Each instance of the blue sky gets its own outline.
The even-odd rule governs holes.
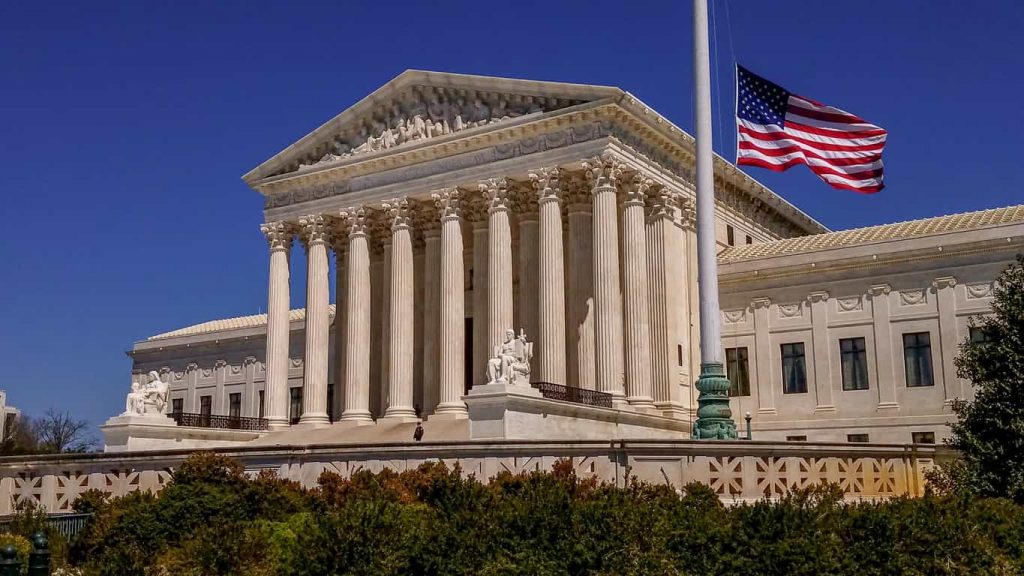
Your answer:
[[[0,248],[0,384],[13,404],[34,415],[56,406],[98,424],[122,408],[131,366],[123,352],[145,336],[214,318],[254,313],[265,308],[267,256],[260,230],[262,199],[243,184],[239,176],[404,70],[412,68],[619,86],[628,90],[688,131],[692,131],[690,3],[685,1],[409,2],[45,2],[10,0],[0,3],[0,164],[3,173]],[[1024,201],[1020,180],[1024,108],[1021,104],[1024,3],[1009,1],[902,0],[856,2],[713,0],[716,36],[715,151],[734,158],[732,58],[792,91],[850,111],[890,130],[885,154],[887,189],[874,197],[832,190],[802,167],[778,174],[752,168],[748,172],[831,228],[837,229],[1014,204]],[[293,306],[303,305],[301,256],[296,258]]]

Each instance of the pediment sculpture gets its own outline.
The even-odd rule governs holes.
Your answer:
[[[311,154],[299,161],[298,168],[306,167],[366,153],[393,148],[411,142],[433,138],[522,116],[560,109],[583,102],[562,98],[507,94],[427,87],[419,87],[380,107],[367,118],[343,130],[329,142],[320,146]]]
[[[530,363],[533,353],[533,343],[527,341],[525,333],[522,329],[517,338],[514,330],[510,329],[505,331],[505,341],[494,348],[494,356],[488,361],[487,384],[503,384],[509,386],[530,386]]]
[[[150,371],[147,376],[147,383],[141,384],[137,381],[132,383],[131,391],[126,398],[126,409],[122,416],[156,416],[163,415],[166,407],[169,388],[167,384],[161,380],[159,374],[155,371]]]

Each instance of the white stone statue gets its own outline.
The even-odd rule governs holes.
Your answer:
[[[123,415],[147,416],[152,415],[162,415],[166,407],[168,392],[168,385],[161,380],[159,374],[155,371],[150,371],[147,376],[148,380],[145,385],[141,385],[137,382],[133,382],[131,391],[126,397],[126,410]]]
[[[514,386],[530,386],[530,361],[532,357],[532,342],[527,342],[525,332],[521,330],[518,339],[515,335],[514,330],[510,329],[505,331],[505,341],[494,348],[494,356],[488,361],[488,384],[502,384]]]

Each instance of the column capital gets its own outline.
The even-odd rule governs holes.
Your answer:
[[[868,295],[872,297],[872,298],[882,296],[888,295],[891,291],[891,286],[888,284],[871,285],[868,290]]]
[[[268,243],[270,250],[274,251],[278,250],[289,251],[292,246],[293,239],[295,232],[291,224],[284,221],[275,221],[262,224],[260,228]]]
[[[387,220],[393,232],[402,229],[408,229],[411,225],[415,210],[415,203],[406,197],[392,199],[382,204],[383,210],[387,217]]]
[[[487,222],[490,211],[488,199],[480,195],[474,195],[463,193],[464,195],[460,204],[461,212],[461,216],[471,224],[474,229],[482,229],[487,227]]]
[[[370,212],[363,207],[351,207],[340,212],[339,215],[347,228],[349,237],[364,236],[368,233]]]
[[[599,190],[610,188],[614,189],[624,167],[624,164],[618,156],[609,151],[605,151],[600,156],[583,161],[582,166],[591,189],[595,193]]]
[[[482,181],[478,184],[478,188],[483,197],[488,201],[488,211],[501,210],[507,209],[509,201],[509,190],[507,178],[492,178]]]
[[[538,213],[539,207],[538,198],[532,182],[520,182],[512,181],[509,185],[509,195],[512,209],[519,217],[520,221],[531,221],[536,220],[540,217]]]
[[[751,300],[750,307],[755,310],[762,308],[768,308],[771,304],[771,299],[766,297],[762,297]]]
[[[648,219],[653,220],[663,218],[670,219],[674,218],[679,198],[674,194],[666,186],[657,186],[649,189],[645,196]]]
[[[529,173],[529,178],[539,203],[544,203],[552,201],[558,201],[561,194],[561,182],[560,184],[561,170],[557,167],[549,167],[535,170]]]
[[[954,287],[957,283],[957,279],[952,276],[943,277],[935,278],[931,285],[937,290]]]
[[[440,216],[441,221],[453,219],[461,219],[463,210],[462,205],[464,197],[463,192],[455,187],[436,190],[431,193],[431,198]]]
[[[692,198],[677,195],[677,200],[680,210],[680,219],[682,226],[685,230],[696,231],[696,204],[694,199]]]
[[[322,214],[312,214],[300,218],[299,223],[301,230],[301,236],[303,243],[307,248],[312,245],[321,244],[325,244],[329,241],[330,235],[330,221]]]
[[[644,206],[644,201],[648,194],[664,187],[663,186],[655,184],[653,180],[639,170],[633,170],[625,180],[625,184],[622,188],[622,193],[623,203],[627,205],[635,205]]]
[[[808,294],[807,299],[809,303],[813,304],[826,301],[830,298],[830,294],[826,291],[815,291]]]
[[[591,190],[588,184],[578,172],[567,179],[563,176],[560,180],[562,197],[568,212],[588,212],[592,211]]]

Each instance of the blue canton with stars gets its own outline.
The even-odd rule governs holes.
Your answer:
[[[784,126],[786,110],[790,93],[781,87],[753,73],[741,66],[737,66],[738,90],[737,117],[758,124],[774,124],[780,127]]]

